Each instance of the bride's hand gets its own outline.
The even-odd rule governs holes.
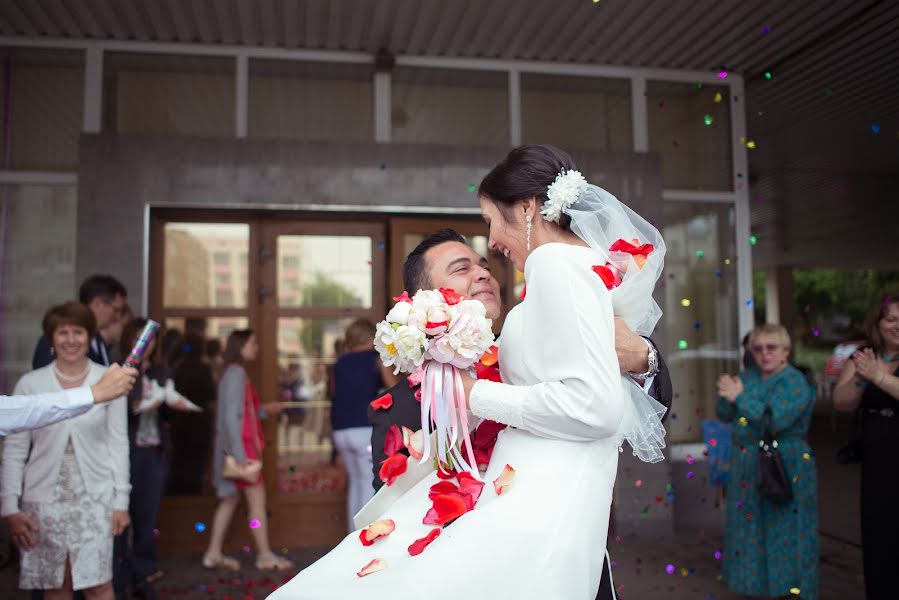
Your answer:
[[[469,370],[460,370],[461,377],[466,400],[466,405],[470,405],[470,397],[471,391],[478,379],[472,376]]]

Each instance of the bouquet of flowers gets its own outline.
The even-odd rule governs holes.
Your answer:
[[[492,321],[486,317],[485,305],[475,300],[468,300],[451,289],[442,288],[438,290],[419,290],[411,299],[405,290],[384,320],[377,324],[374,346],[386,366],[393,366],[395,373],[404,372],[412,374],[422,368],[421,418],[424,441],[421,463],[430,459],[431,445],[426,432],[435,430],[437,467],[444,471],[466,470],[479,479],[468,430],[467,406],[459,370],[471,368],[493,344]],[[460,438],[466,442],[467,461],[456,445]]]

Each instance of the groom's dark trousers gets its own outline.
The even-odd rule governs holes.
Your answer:
[[[393,424],[407,427],[414,431],[420,429],[420,403],[415,400],[414,396],[418,387],[410,388],[406,378],[402,378],[398,384],[389,390],[393,399],[393,405],[387,410],[378,410],[368,409],[369,422],[372,426],[373,487],[377,491],[383,484],[379,477],[380,464],[387,458],[383,449],[387,432]],[[669,372],[660,352],[659,357],[660,369],[650,388],[650,395],[666,407],[665,418],[669,414],[673,398],[673,390]],[[596,600],[613,600],[613,596],[608,562],[604,561],[602,578]]]

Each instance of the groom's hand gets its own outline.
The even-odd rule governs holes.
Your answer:
[[[620,371],[624,373],[645,373],[648,369],[648,359],[649,349],[641,337],[632,332],[621,318],[616,316],[614,320],[615,328],[615,348],[619,363]]]

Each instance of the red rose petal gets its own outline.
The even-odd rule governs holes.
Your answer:
[[[453,492],[446,494],[441,494],[434,497],[433,502],[433,507],[428,512],[423,523],[428,524],[444,525],[456,519],[473,508],[473,502],[471,496],[467,494],[464,495],[457,492]]]
[[[396,424],[392,424],[385,437],[384,450],[385,455],[388,457],[392,456],[405,446],[402,433]]]
[[[420,388],[415,392],[414,397],[416,401],[421,402],[422,395],[422,391]]]
[[[419,461],[423,455],[423,441],[422,430],[418,430],[417,432],[411,433],[405,446],[412,458]],[[404,436],[406,435],[405,431],[409,431],[408,428],[404,428]]]
[[[494,488],[497,495],[501,495],[511,483],[515,475],[515,471],[511,466],[507,464],[498,478],[494,480]]]
[[[597,265],[592,267],[592,269],[602,280],[606,287],[610,290],[621,284],[621,276],[619,271],[609,263],[606,263],[606,266],[601,266]]]
[[[409,555],[416,556],[422,553],[425,548],[441,534],[441,528],[433,528],[426,536],[415,541],[408,548]]]
[[[359,577],[363,577],[384,569],[387,567],[387,563],[384,559],[376,558],[368,563],[358,572],[355,574]]]
[[[476,504],[485,484],[483,481],[476,480],[470,473],[462,472],[456,477],[459,482],[458,491],[463,495],[467,494],[471,496],[474,504]]]
[[[393,297],[392,299],[393,301],[398,303],[400,302],[404,302],[411,303],[412,301],[407,292],[408,291],[403,291],[402,295],[397,297]]]
[[[360,531],[360,540],[364,546],[371,546],[378,538],[386,536],[393,532],[396,527],[395,522],[391,519],[383,519],[374,522],[364,529]]]
[[[439,290],[447,304],[452,306],[459,303],[464,297],[456,292],[452,289],[448,288],[440,288]]]
[[[408,457],[404,454],[397,453],[382,462],[379,474],[380,479],[388,486],[392,485],[399,476],[406,472]]]
[[[380,410],[389,409],[393,403],[393,399],[391,393],[387,393],[369,403],[374,410]]]
[[[432,502],[436,496],[453,492],[458,491],[457,485],[450,481],[441,481],[431,486],[429,493],[429,498]]]
[[[436,472],[438,478],[443,480],[447,480],[455,478],[457,474],[455,470],[444,471],[438,468]]]
[[[519,300],[524,300],[526,296],[526,286],[527,285],[523,286],[522,291],[519,297]]]
[[[483,354],[479,361],[479,363],[487,367],[490,367],[494,365],[498,362],[498,350],[497,346],[493,345]]]

